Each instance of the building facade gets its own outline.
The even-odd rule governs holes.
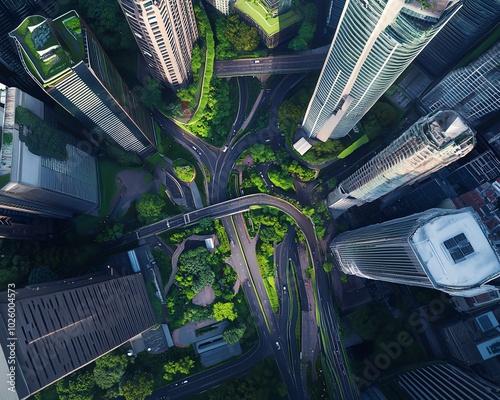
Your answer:
[[[444,167],[469,153],[473,149],[475,142],[475,133],[467,126],[456,112],[448,110],[435,112],[421,118],[398,138],[359,169],[339,184],[337,188],[329,194],[327,202],[335,217],[339,216],[351,206],[373,201],[404,185],[408,185]]]
[[[492,48],[467,66],[453,71],[443,79],[429,92],[422,98],[420,104],[424,112],[431,112],[442,109],[453,109],[459,112],[470,125],[474,125],[482,118],[500,109],[500,43],[496,43]]]
[[[191,64],[192,49],[199,36],[191,0],[156,0],[152,1],[140,0],[119,0],[119,3],[152,75],[162,83],[171,87],[176,90],[186,86],[192,77]]]
[[[494,245],[486,228],[476,213],[470,207],[458,210],[442,209],[433,209],[420,213],[343,233],[336,237],[329,246],[339,266],[344,273],[370,279],[429,288],[439,290],[453,295],[471,297],[494,290],[494,286],[486,284],[500,276],[500,254]]]
[[[231,0],[207,0],[209,4],[210,4],[220,12],[225,15],[229,15],[230,10],[230,6]]]
[[[97,41],[75,11],[71,11],[53,20],[39,16],[32,16],[25,19],[18,28],[10,33],[16,44],[25,69],[34,81],[41,87],[59,104],[88,128],[92,130],[94,139],[99,142],[105,138],[110,138],[125,150],[146,154],[156,142],[152,118],[125,84]]]
[[[67,159],[61,160],[32,153],[21,137],[25,128],[16,123],[16,112],[19,106],[32,113],[34,119],[39,119],[39,124],[45,129],[61,129],[67,121],[60,119],[43,103],[18,89],[5,87],[0,89],[0,129],[2,133],[0,152],[0,238],[45,240],[58,231],[56,228],[77,213],[89,212],[99,207],[99,189],[96,158],[81,149],[71,135],[67,135],[68,141],[65,148]]]
[[[437,0],[424,10],[418,0],[389,0],[365,1],[347,0],[329,51],[315,90],[306,112],[302,128],[308,136],[324,141],[330,138],[340,138],[347,134],[382,95],[459,8],[461,3]]]
[[[500,388],[482,379],[451,364],[435,364],[419,368],[402,374],[398,377],[397,382],[400,388],[413,400],[444,399],[492,400],[496,400],[500,399]]]
[[[437,77],[447,72],[456,65],[459,60],[464,57],[487,36],[489,32],[498,26],[500,15],[500,0],[463,0],[463,6],[420,54],[416,59],[416,63],[424,70],[433,77]]]
[[[142,274],[135,274],[118,278],[107,275],[97,275],[41,284],[16,290],[15,304],[16,316],[15,336],[16,393],[5,390],[2,394],[2,399],[24,399],[109,352],[156,324],[156,320],[150,303]],[[8,310],[10,298],[7,292],[1,292],[0,297],[0,331],[2,335],[0,342],[0,372],[8,370],[7,359],[11,353],[11,341],[8,334]]]

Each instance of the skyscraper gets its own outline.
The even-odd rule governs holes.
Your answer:
[[[427,112],[432,112],[440,109],[449,108],[456,110],[470,125],[486,115],[500,109],[500,43],[496,43],[493,47],[477,59],[465,67],[454,70],[444,78],[428,93],[422,98],[421,103],[422,108]]]
[[[337,29],[315,90],[306,112],[302,128],[308,136],[324,141],[330,138],[339,138],[346,135],[382,95],[449,19],[460,8],[460,2],[441,0],[425,3],[415,0],[383,0],[369,1],[347,0]]]
[[[463,0],[463,6],[451,19],[446,25],[415,59],[416,63],[429,74],[435,77],[447,72],[462,58],[468,54],[496,25],[498,27],[500,15],[500,0]]]
[[[8,33],[13,29],[25,18],[31,14],[35,13],[43,15],[51,14],[57,7],[54,0],[26,0],[22,1],[12,0],[0,1],[0,82],[11,87],[17,87],[24,91],[45,101],[44,97],[49,98],[44,92],[29,76],[26,72],[16,50],[15,43],[9,38]]]
[[[229,4],[230,6],[230,0],[208,0],[208,2],[220,12],[225,15],[228,15],[230,10]]]
[[[339,184],[337,188],[329,194],[327,203],[337,217],[350,207],[372,201],[391,192],[401,186],[410,184],[444,167],[462,157],[471,151],[475,143],[475,134],[463,121],[456,112],[448,110],[435,112],[421,118],[399,137],[360,168]]]
[[[192,76],[191,65],[191,55],[194,44],[198,38],[198,32],[191,0],[156,0],[152,1],[140,0],[118,0],[138,44],[143,54],[151,73],[155,78],[174,89],[178,89],[187,85]]]
[[[15,365],[15,392],[6,389],[2,391],[2,399],[24,399],[116,348],[156,324],[156,319],[151,307],[142,273],[117,278],[107,275],[86,276],[67,280],[33,285],[22,289],[16,289],[15,306],[12,305],[12,298],[6,291],[0,294],[0,371],[11,372],[10,366]],[[15,327],[10,322],[9,312],[15,307]]]
[[[500,275],[500,255],[491,240],[487,229],[471,207],[457,210],[433,209],[405,217],[343,233],[335,238],[330,246],[336,260],[343,272],[365,278],[403,284],[425,287],[439,290],[453,295],[469,297],[494,290],[494,286],[486,284]]]
[[[50,96],[88,128],[94,131],[96,140],[101,139],[99,135],[106,135],[124,149],[144,154],[155,144],[155,134],[152,119],[138,100],[130,91],[88,28],[80,19],[75,11],[71,11],[53,20],[39,16],[32,16],[25,19],[10,35],[15,41],[25,69],[34,81],[47,92]]]
[[[60,144],[65,147],[66,159],[56,159],[43,154],[37,155],[31,151],[23,138],[28,127],[20,127],[19,120],[15,118],[19,107],[32,114],[31,118],[41,124],[49,112],[42,102],[24,93],[16,88],[7,88],[0,96],[5,106],[0,105],[0,114],[3,120],[1,124],[2,132],[0,176],[5,179],[3,185],[0,184],[0,192],[6,197],[10,197],[14,203],[16,199],[22,200],[57,210],[61,217],[70,215],[74,212],[86,212],[97,208],[99,204],[99,198],[97,170],[97,161],[93,156],[80,149],[73,143]],[[43,131],[56,128],[44,122]],[[23,206],[19,204],[18,209],[22,210]],[[67,139],[73,139],[69,134]]]

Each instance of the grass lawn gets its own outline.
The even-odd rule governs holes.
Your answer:
[[[278,312],[279,304],[277,292],[275,286],[275,282],[273,277],[268,277],[263,279],[264,281],[266,291],[268,295],[270,304],[272,307],[274,312]]]
[[[101,206],[98,213],[100,217],[105,217],[109,214],[111,202],[113,199],[118,189],[118,186],[116,180],[116,174],[120,172],[124,168],[119,165],[110,161],[106,160],[101,160],[99,163],[100,189],[101,195]]]
[[[280,31],[301,20],[301,16],[299,14],[292,10],[273,18],[266,18],[268,12],[264,5],[258,4],[250,3],[245,0],[237,0],[234,7],[236,8],[252,18],[259,26],[263,28],[268,35],[272,35]]]
[[[5,175],[0,176],[0,188],[4,188],[2,187],[6,185],[6,184],[10,182],[11,173],[10,175],[10,173]]]
[[[339,154],[337,158],[342,159],[348,156],[361,146],[369,142],[369,139],[367,135],[363,135],[360,139],[357,140]]]

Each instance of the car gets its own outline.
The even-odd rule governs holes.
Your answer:
[[[222,150],[224,154],[228,149],[228,146],[224,146],[223,150]]]
[[[184,384],[188,383],[188,380],[185,380],[181,383]]]
[[[258,60],[252,60],[252,64],[258,64],[261,62]]]
[[[281,349],[280,346],[279,342],[276,342],[277,349],[280,350]]]
[[[194,146],[192,146],[193,150],[197,151],[196,150],[198,149]]]

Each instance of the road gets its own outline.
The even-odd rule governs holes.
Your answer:
[[[214,72],[217,77],[254,76],[261,74],[269,75],[270,74],[290,74],[300,72],[310,72],[316,70],[320,70],[323,66],[328,49],[328,45],[321,48],[306,52],[302,52],[292,55],[288,55],[268,57],[253,59],[240,59],[224,61],[216,61],[214,64]]]
[[[271,205],[290,215],[304,235],[316,275],[315,297],[318,310],[322,349],[326,359],[326,378],[331,383],[330,391],[334,398],[355,399],[359,397],[357,389],[348,377],[338,331],[337,319],[332,300],[333,296],[327,276],[323,269],[322,253],[311,220],[288,202],[266,194],[247,195],[228,201],[226,191],[230,172],[242,152],[255,143],[269,143],[273,146],[285,145],[277,125],[277,110],[287,94],[306,74],[284,76],[260,95],[256,109],[270,105],[271,111],[269,127],[257,133],[238,132],[243,123],[247,106],[246,82],[242,79],[238,81],[240,90],[239,109],[226,143],[227,149],[216,149],[186,131],[159,113],[155,113],[155,117],[165,130],[207,167],[212,181],[207,185],[209,206],[201,209],[175,216],[141,228],[137,231],[104,246],[108,250],[121,246],[125,246],[175,228],[186,226],[197,222],[203,218],[220,218],[233,244],[231,249],[233,261],[242,281],[256,324],[261,333],[261,346],[267,349],[260,356],[273,352],[280,371],[293,399],[307,398],[306,384],[300,374],[300,350],[295,342],[295,326],[302,302],[307,298],[300,274],[293,275],[285,259],[294,255],[282,246],[279,264],[279,288],[287,287],[287,294],[281,289],[281,313],[279,317],[272,311],[255,258],[255,250],[246,237],[246,228],[240,213],[256,205]],[[204,374],[196,375],[196,380],[188,379],[188,383],[178,386],[162,388],[172,398],[185,398],[191,394],[216,385],[231,376],[236,376],[248,370],[249,364],[232,370],[230,375],[215,379],[214,375]],[[314,185],[309,185],[304,195],[314,190]],[[330,173],[340,168],[338,164],[330,169]]]

